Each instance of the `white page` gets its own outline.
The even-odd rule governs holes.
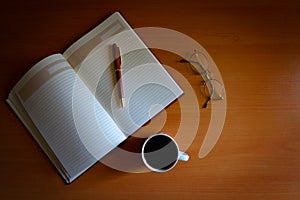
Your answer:
[[[14,89],[25,109],[37,128],[65,169],[70,182],[98,160],[110,151],[126,138],[114,123],[110,117],[78,77],[74,70],[71,68],[62,55],[56,54],[46,58],[33,67],[20,81]]]
[[[78,73],[86,84],[95,94],[98,100],[114,120],[119,127],[126,135],[130,135],[182,94],[182,90],[178,87],[162,67],[151,55],[147,49],[138,49],[122,56],[123,81],[123,85],[125,101],[125,108],[121,107],[120,103],[120,99],[116,85],[116,81],[114,69],[109,58],[109,53],[111,53],[111,45],[113,42],[117,42],[122,50],[129,46],[134,44],[133,40],[129,39],[124,42],[115,40],[101,46],[92,53],[87,58],[81,65]]]
[[[115,13],[106,20],[83,37],[76,42],[63,54],[69,62],[73,64],[78,74],[119,127],[126,135],[130,135],[182,94],[183,92],[159,62],[132,29],[122,16],[118,13]],[[116,76],[113,65],[112,46],[114,42],[120,47],[122,58],[122,75],[125,100],[125,108],[121,108],[116,83]]]
[[[29,131],[33,137],[43,150],[52,162],[62,176],[66,181],[67,182],[69,182],[70,178],[66,171],[49,146],[34,124],[33,122],[25,110],[22,104],[19,99],[14,92],[15,91],[11,91],[7,100],[8,103]]]

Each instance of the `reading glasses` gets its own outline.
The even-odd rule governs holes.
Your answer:
[[[201,52],[197,50],[194,50],[194,51],[188,60],[183,59],[179,61],[182,62],[188,63],[193,72],[202,76],[203,80],[202,86],[201,93],[206,99],[205,104],[201,107],[206,108],[209,101],[212,100],[223,100],[224,98],[224,85],[218,80],[213,77],[213,73],[210,71],[209,66],[209,62],[206,56]]]

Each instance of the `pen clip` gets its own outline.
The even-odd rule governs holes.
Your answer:
[[[116,70],[121,70],[121,59],[120,50],[118,46],[114,43],[113,46],[113,50],[114,62]]]

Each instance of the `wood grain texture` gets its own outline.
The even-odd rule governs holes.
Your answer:
[[[0,78],[1,84],[0,122],[1,134],[0,145],[1,199],[290,199],[300,199],[300,193],[300,69],[300,2],[296,0],[276,1],[265,0],[249,1],[201,1],[184,0],[146,1],[87,0],[77,1],[26,1],[12,0],[1,4],[1,73]],[[127,173],[118,171],[98,163],[70,185],[65,185],[58,173],[10,108],[4,101],[10,90],[31,66],[44,57],[56,52],[62,52],[75,41],[115,11],[120,11],[134,28],[151,26],[169,28],[183,33],[193,38],[206,48],[219,68],[225,83],[228,104],[227,117],[221,138],[211,153],[204,159],[198,159],[198,152],[209,123],[210,107],[201,111],[198,134],[190,147],[187,151],[190,155],[190,162],[180,163],[169,173]],[[164,63],[181,72],[197,91],[199,81],[188,68],[177,62],[178,56],[166,52],[153,50],[157,57]],[[162,130],[172,135],[176,134],[180,121],[180,103],[176,102],[166,109],[167,120]],[[199,106],[203,100],[198,92]]]

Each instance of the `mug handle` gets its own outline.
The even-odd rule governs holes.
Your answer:
[[[179,151],[179,159],[178,160],[184,161],[188,161],[189,159],[189,155],[187,153]]]

